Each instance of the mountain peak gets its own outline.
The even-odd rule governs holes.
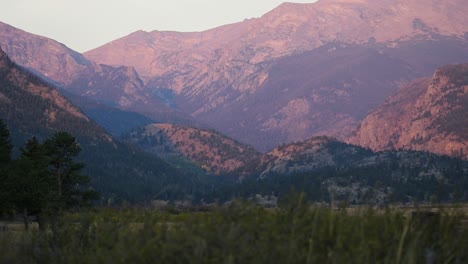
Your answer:
[[[305,139],[315,135],[329,135],[344,139],[359,124],[369,111],[383,103],[402,83],[431,74],[440,65],[468,60],[466,36],[468,29],[466,0],[390,0],[370,1],[323,0],[307,4],[285,3],[262,17],[201,32],[182,33],[178,32],[138,31],[86,53],[87,58],[98,63],[117,66],[126,65],[135,67],[141,82],[130,71],[116,70],[119,76],[112,71],[97,72],[107,78],[79,78],[75,91],[82,87],[87,88],[81,94],[112,102],[124,108],[157,118],[163,116],[154,110],[165,106],[176,108],[170,110],[196,118],[200,122],[266,152],[279,144]],[[54,77],[64,77],[60,59]],[[42,64],[31,65],[40,72]],[[159,122],[171,122],[170,119],[155,119]],[[37,55],[36,61],[49,60]],[[16,37],[6,40],[16,44]],[[89,87],[89,83],[100,84]]]
[[[76,73],[82,71],[92,63],[90,62],[77,52],[70,49],[63,44],[48,38],[29,33],[4,23],[0,23],[0,45],[13,61],[18,64],[29,69],[33,69],[47,78],[49,78],[61,84],[67,84],[72,77],[76,77]],[[58,56],[51,56],[52,53]]]
[[[322,0],[315,3],[300,4],[294,3],[284,3],[262,17],[201,32],[184,33],[176,32],[156,32],[133,34],[86,53],[91,60],[111,65],[133,65],[149,90],[167,89],[173,92],[180,110],[229,135],[255,146],[263,151],[268,150],[280,143],[306,139],[314,135],[326,134],[344,138],[366,114],[370,110],[380,104],[403,82],[426,75],[440,65],[456,62],[467,54],[464,44],[468,27],[466,0],[382,0],[378,1],[338,0]],[[443,51],[448,45],[455,46],[450,52],[458,56],[448,56]],[[421,49],[430,49],[427,53],[437,55],[429,58]],[[429,65],[425,59],[434,61],[430,67],[417,65]],[[237,120],[225,120],[228,115]]]

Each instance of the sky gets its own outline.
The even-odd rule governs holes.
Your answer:
[[[79,52],[84,52],[95,48],[115,39],[125,36],[137,30],[154,31],[152,30],[189,31],[200,31],[231,23],[239,22],[245,19],[261,16],[281,4],[283,0],[2,0],[2,7],[0,11],[0,21],[20,29],[56,40]],[[311,3],[317,0],[293,0],[298,3]]]

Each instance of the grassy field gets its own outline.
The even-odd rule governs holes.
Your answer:
[[[96,209],[84,212],[67,214],[59,218],[56,224],[43,231],[34,226],[28,231],[24,231],[19,224],[8,226],[7,231],[0,231],[0,263],[468,263],[468,229],[466,225],[466,208],[388,208],[384,209],[358,208],[337,210],[311,205],[298,199],[277,209],[266,209],[251,203],[235,202],[227,207],[219,207],[203,212],[158,211],[145,209]]]

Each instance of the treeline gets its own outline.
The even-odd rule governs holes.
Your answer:
[[[421,159],[427,158],[426,162],[434,167],[426,167],[415,163],[407,164],[402,164],[397,156],[388,155],[389,161],[365,166],[335,167],[331,166],[318,169],[313,171],[284,174],[280,173],[272,173],[263,178],[251,177],[244,179],[241,183],[220,185],[211,193],[204,195],[204,201],[228,201],[232,199],[244,197],[253,197],[260,195],[265,197],[272,196],[280,198],[284,197],[293,190],[304,192],[308,200],[327,203],[362,204],[377,204],[381,205],[397,203],[416,203],[463,202],[468,200],[468,191],[467,162],[462,160],[443,156],[435,156],[429,153],[419,153]]]
[[[80,153],[81,149],[75,137],[66,132],[57,132],[50,138],[41,143],[37,137],[31,137],[20,149],[20,156],[16,159],[12,158],[13,145],[10,138],[10,133],[4,122],[0,118],[0,211],[1,215],[10,214],[22,214],[27,230],[30,216],[36,216],[44,219],[58,214],[67,209],[87,205],[93,200],[99,198],[99,194],[87,186],[90,178],[81,172],[85,165],[75,161],[76,156]]]

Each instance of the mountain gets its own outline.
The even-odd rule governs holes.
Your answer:
[[[176,158],[185,157],[209,173],[217,175],[228,175],[249,163],[260,158],[260,155],[253,147],[242,144],[223,135],[213,130],[209,130],[170,124],[152,124],[135,131],[126,136],[125,139],[150,152],[156,154],[160,157],[170,162]]]
[[[468,161],[424,152],[406,151],[374,152],[368,149],[351,145],[325,137],[314,138],[301,142],[280,146],[260,157],[254,149],[224,137],[213,131],[163,124],[150,125],[131,134],[129,140],[161,154],[186,156],[216,173],[241,176],[239,181],[221,181],[223,177],[210,178],[191,169],[178,169],[156,157],[117,141],[64,97],[51,85],[11,61],[6,54],[0,51],[0,114],[12,132],[14,144],[19,148],[29,136],[36,135],[43,139],[60,130],[65,130],[76,136],[83,150],[79,159],[87,164],[86,168],[94,187],[103,193],[106,203],[113,200],[146,201],[157,199],[193,199],[197,201],[229,200],[235,197],[250,197],[254,195],[285,195],[293,189],[306,191],[311,199],[318,201],[344,201],[352,203],[377,203],[425,201],[465,201],[468,196]],[[449,70],[442,75],[463,82],[465,76],[464,71]],[[447,82],[446,88],[455,87]]]
[[[328,167],[346,167],[355,166],[357,162],[362,160],[363,157],[369,157],[373,155],[372,151],[357,146],[349,145],[327,137],[322,136],[320,137],[315,137],[305,141],[292,143],[280,146],[267,153],[262,157],[260,165],[261,170],[260,177],[264,177],[269,174],[275,173],[280,174],[288,174],[302,172],[307,172]]]
[[[251,170],[252,177],[245,177],[239,184],[227,186],[221,186],[205,199],[216,197],[214,199],[229,200],[235,197],[253,197],[270,200],[275,197],[283,198],[293,191],[305,192],[308,198],[317,202],[353,204],[372,203],[382,204],[416,202],[465,201],[468,197],[468,161],[427,152],[409,151],[396,151],[374,152],[368,149],[338,141],[334,139],[322,136],[309,139],[305,141],[282,145],[265,154],[257,164],[257,170]]]
[[[201,186],[199,179],[188,173],[177,169],[160,159],[135,148],[130,147],[117,141],[62,95],[49,83],[12,62],[6,54],[0,48],[0,115],[7,125],[11,132],[13,144],[18,148],[22,147],[26,140],[33,136],[43,139],[47,138],[59,131],[67,131],[76,137],[82,149],[79,159],[86,164],[86,173],[90,176],[92,185],[103,194],[103,198],[114,200],[140,201],[161,198],[167,199],[174,198],[184,198],[197,190],[197,186]]]
[[[312,4],[285,3],[261,17],[201,32],[186,33],[153,31],[149,32],[139,31],[85,53],[90,60],[115,66],[124,65],[135,67],[145,85],[145,90],[160,94],[169,94],[168,101],[183,112],[238,140],[250,144],[263,151],[269,150],[281,143],[307,139],[314,135],[328,134],[345,140],[370,110],[381,104],[403,84],[413,79],[429,75],[438,67],[447,64],[468,62],[468,22],[465,17],[468,7],[463,0],[388,0],[382,1],[360,0],[322,0]]]
[[[443,160],[450,160],[450,158],[439,155],[433,153],[407,150],[391,151],[382,151],[376,152],[363,147],[342,142],[332,138],[321,136],[303,141],[282,145],[263,155],[260,161],[257,174],[262,178],[267,177],[272,174],[282,174],[287,175],[312,172],[327,168],[345,169],[354,168],[379,166],[384,164],[393,166],[395,172],[402,167],[421,167],[420,170],[428,170],[428,173],[434,174],[430,170],[440,171],[447,167]],[[460,160],[460,164],[464,164],[464,169],[466,174],[468,162]]]
[[[100,47],[85,53],[86,57],[98,62],[113,65],[134,65],[144,80],[178,71],[180,79],[185,78],[184,73],[196,69],[209,75],[208,69],[202,66],[221,67],[252,65],[288,54],[311,50],[331,42],[366,43],[371,39],[379,43],[394,42],[420,34],[427,35],[433,31],[446,35],[463,36],[467,31],[468,22],[464,18],[466,8],[462,0],[434,1],[412,0],[408,1],[396,0],[377,1],[363,0],[337,1],[323,0],[313,4],[303,4],[285,3],[258,19],[252,19],[202,32],[187,33],[154,31],[150,32],[139,31]],[[179,91],[187,81],[182,81],[173,89]],[[197,87],[185,87],[191,90]],[[230,61],[227,65],[221,64]]]
[[[50,39],[28,33],[13,27],[7,24],[0,22],[0,45],[10,58],[18,64],[38,73],[43,76],[60,84],[67,85],[89,67],[93,66],[91,62],[78,53],[70,49],[62,44]],[[54,52],[58,56],[51,56]]]
[[[464,158],[468,160],[468,64],[444,66],[436,71],[432,78],[421,79],[413,82],[404,87],[395,95],[391,97],[382,105],[368,115],[363,121],[355,133],[348,141],[375,150],[404,149],[421,150]]]
[[[91,62],[78,52],[74,51],[62,44],[50,39],[40,36],[34,35],[0,22],[0,46],[14,62],[28,69],[56,86],[69,92],[110,106],[119,108],[125,111],[140,112],[155,121],[163,122],[169,120],[174,122],[193,123],[191,118],[170,107],[155,93],[144,89],[144,85],[138,74],[133,67],[121,66],[115,67]]]
[[[1,80],[0,93],[2,119],[4,119],[10,127],[23,133],[31,135],[40,134],[44,134],[53,131],[69,130],[93,141],[105,141],[112,143],[113,141],[110,135],[86,116],[80,109],[75,106],[50,85],[43,81],[38,77],[13,63],[6,54],[0,48],[0,76]]]

